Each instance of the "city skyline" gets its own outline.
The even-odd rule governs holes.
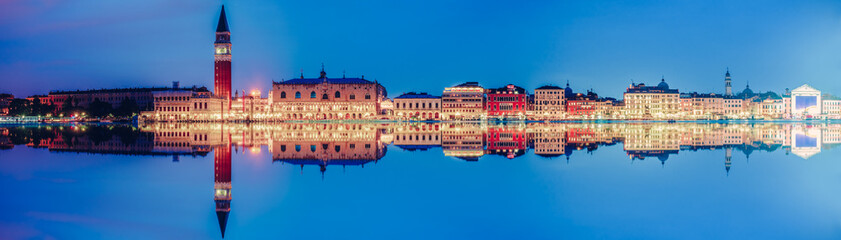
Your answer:
[[[14,86],[4,84],[0,91],[25,96],[60,90],[163,86],[178,80],[185,86],[212,86],[212,76],[205,70],[212,61],[207,56],[206,42],[212,37],[207,26],[214,26],[220,6],[226,3],[231,29],[236,32],[234,53],[237,60],[232,69],[233,89],[270,89],[271,82],[297,77],[302,67],[307,76],[313,76],[321,63],[325,63],[330,76],[366,76],[380,81],[396,95],[402,92],[436,92],[464,81],[478,81],[489,86],[502,86],[511,83],[531,89],[547,84],[563,85],[568,79],[576,93],[592,88],[602,96],[619,97],[623,88],[633,81],[652,84],[663,75],[673,87],[692,92],[724,93],[724,70],[728,67],[733,76],[733,91],[740,92],[749,81],[754,91],[781,91],[807,83],[828,93],[841,92],[831,76],[840,75],[832,53],[841,48],[830,43],[841,36],[840,4],[820,1],[795,4],[775,3],[761,4],[712,2],[685,6],[646,2],[633,4],[599,3],[554,3],[500,4],[462,11],[477,4],[456,3],[448,9],[397,4],[381,6],[375,3],[331,4],[272,3],[258,11],[256,5],[222,2],[214,3],[77,3],[7,2],[3,26],[9,33],[1,41],[12,47],[3,50],[9,58],[0,62],[0,69],[9,73],[4,81],[15,82]],[[332,16],[320,19],[303,18],[301,14],[317,9]],[[545,12],[560,9],[573,13],[554,18]],[[807,17],[794,11],[779,12],[782,6],[811,13]],[[394,15],[396,21],[385,23],[378,19]],[[622,19],[631,21],[612,25],[606,23]],[[432,83],[417,87],[413,83],[420,81]],[[53,39],[58,36],[64,40],[58,45]],[[107,9],[111,11],[89,12],[95,9]],[[509,11],[495,11],[507,6]],[[680,38],[693,39],[681,43]],[[449,20],[453,25],[442,27]]]

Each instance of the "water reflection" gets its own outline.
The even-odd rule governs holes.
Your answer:
[[[841,124],[706,124],[692,123],[670,124],[666,123],[646,124],[586,124],[528,123],[491,125],[485,124],[443,123],[359,124],[287,123],[270,125],[250,124],[160,124],[135,126],[117,125],[80,125],[33,127],[0,127],[0,149],[13,149],[17,144],[60,152],[80,152],[110,154],[149,155],[184,155],[205,156],[213,150],[216,164],[229,164],[219,158],[230,158],[231,147],[252,151],[260,151],[260,146],[268,146],[273,161],[299,166],[316,165],[324,172],[329,165],[360,166],[377,161],[385,156],[389,144],[406,151],[426,151],[440,148],[444,155],[468,161],[477,161],[487,155],[496,155],[511,159],[517,158],[531,151],[536,155],[548,158],[564,157],[568,160],[576,152],[592,152],[601,147],[620,143],[631,161],[653,158],[665,163],[669,157],[683,151],[722,150],[726,153],[724,159],[729,158],[735,150],[748,156],[754,151],[776,151],[781,149],[806,159],[826,148],[841,143]]]
[[[648,124],[524,123],[499,125],[456,123],[344,124],[304,123],[266,124],[159,124],[135,126],[119,125],[78,125],[27,127],[0,127],[0,149],[7,150],[23,145],[33,148],[45,148],[49,151],[131,155],[169,155],[177,162],[180,155],[207,156],[212,150],[214,162],[214,202],[220,230],[223,238],[231,208],[232,194],[231,159],[232,151],[259,151],[263,145],[271,152],[271,161],[294,167],[317,166],[323,176],[330,166],[363,166],[381,159],[387,154],[388,144],[405,151],[440,151],[446,156],[466,161],[478,161],[489,156],[515,159],[530,152],[545,158],[569,161],[575,154],[596,152],[600,147],[620,144],[630,161],[655,159],[665,166],[669,158],[683,151],[722,151],[723,174],[730,174],[732,154],[740,152],[748,157],[755,151],[791,153],[806,159],[841,142],[841,124],[807,124],[801,123],[779,124],[734,124],[664,123]]]

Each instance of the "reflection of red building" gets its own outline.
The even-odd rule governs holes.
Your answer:
[[[509,158],[513,158],[520,155],[524,154],[527,147],[527,136],[524,128],[508,127],[501,127],[497,128],[488,128],[486,136],[487,149],[486,149],[488,154],[494,154],[503,155]]]
[[[496,89],[487,89],[487,102],[486,109],[488,117],[524,117],[527,106],[528,99],[528,95],[524,88],[510,84],[505,87]]]

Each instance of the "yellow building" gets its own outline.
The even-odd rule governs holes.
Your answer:
[[[535,89],[534,94],[534,101],[532,105],[531,114],[532,119],[541,120],[563,119],[566,111],[565,90],[560,87],[547,85]]]
[[[680,101],[679,94],[677,89],[670,89],[668,84],[662,78],[661,81],[656,87],[648,86],[644,84],[633,84],[628,88],[624,94],[625,110],[625,117],[632,119],[675,119],[679,116],[680,108]]]
[[[294,79],[273,83],[271,115],[271,119],[284,120],[321,120],[360,119],[374,119],[382,113],[381,104],[387,98],[387,93],[384,87],[375,81],[370,81],[363,78],[328,78],[323,68],[319,78],[304,78]]]
[[[486,118],[484,107],[484,88],[479,85],[478,82],[468,82],[452,87],[445,88],[442,97],[442,106],[441,110],[442,116],[442,120],[478,120]]]
[[[441,97],[437,96],[433,96],[426,93],[417,93],[411,92],[395,97],[393,107],[395,119],[400,120],[440,120],[441,101]]]

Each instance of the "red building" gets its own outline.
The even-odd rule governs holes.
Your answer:
[[[528,99],[528,94],[524,88],[510,84],[502,88],[494,89],[489,89],[486,91],[487,99],[486,109],[488,118],[524,118],[527,109]]]
[[[231,49],[230,34],[223,5],[220,15],[216,32],[216,40],[214,44],[215,51],[214,88],[214,94],[226,100],[227,109],[230,109],[231,95]]]
[[[567,114],[574,116],[586,116],[593,115],[597,108],[598,101],[598,97],[594,92],[589,92],[585,94],[580,93],[572,95],[567,101]]]

